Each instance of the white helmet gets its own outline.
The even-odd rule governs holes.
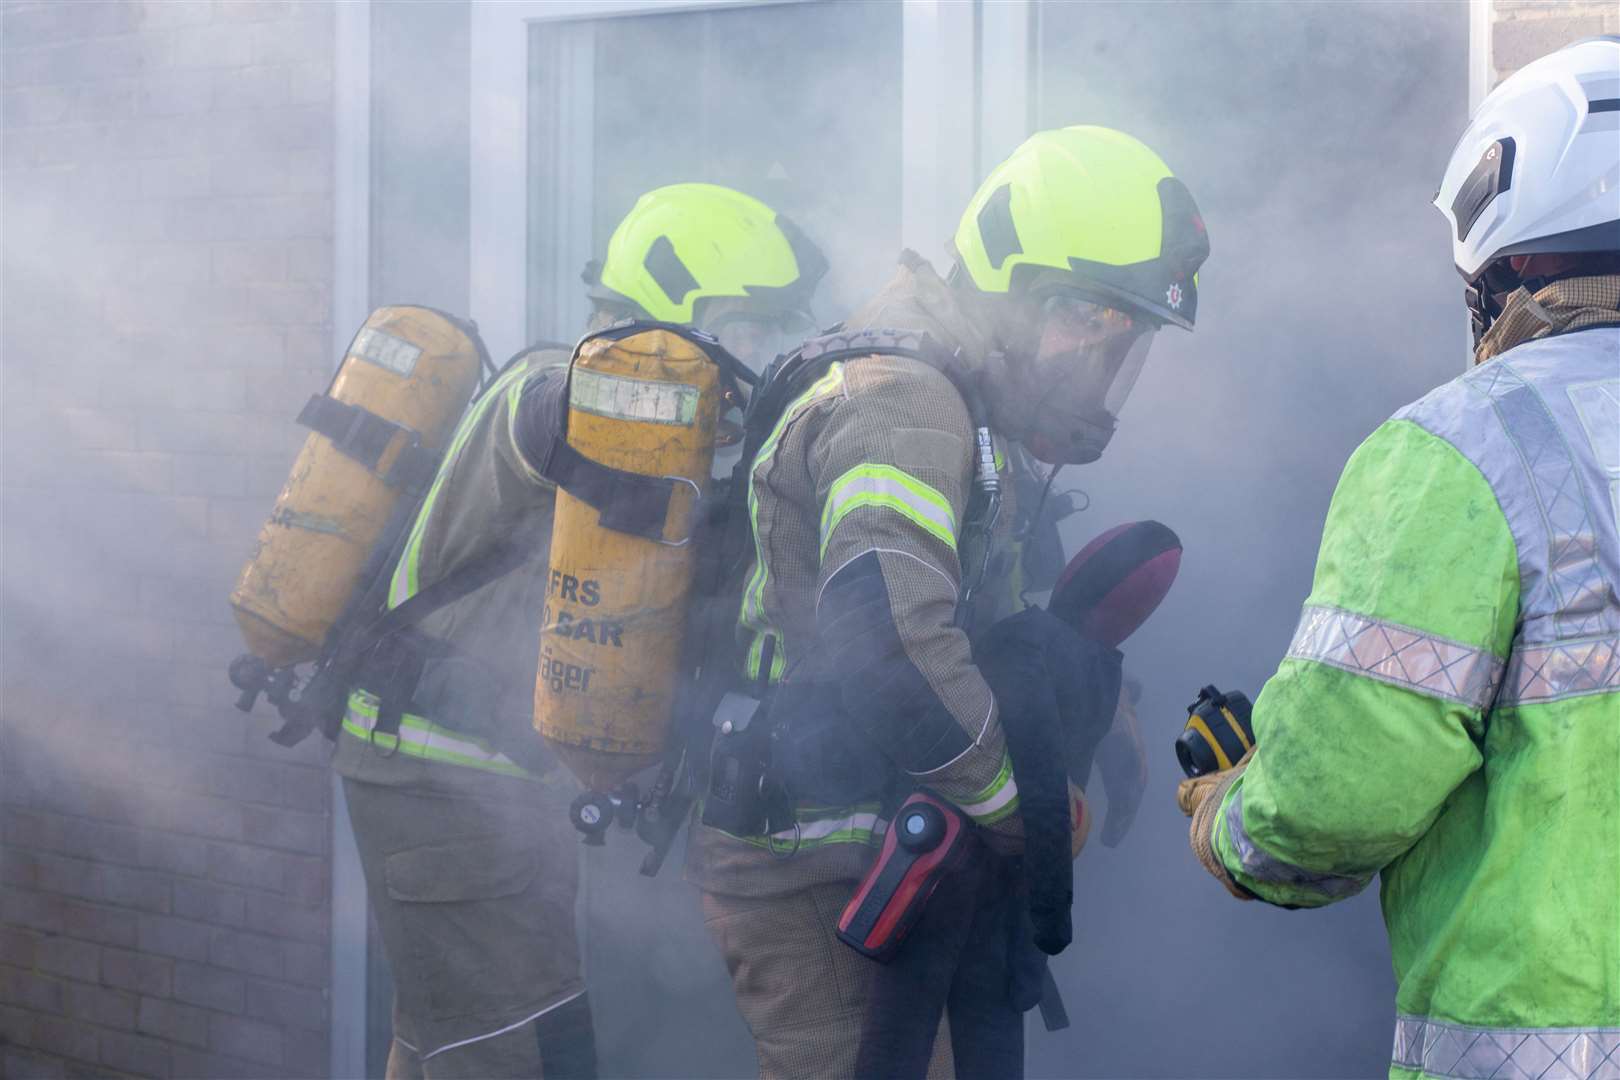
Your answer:
[[[1434,201],[1452,227],[1454,263],[1469,285],[1469,304],[1481,333],[1499,311],[1493,294],[1519,285],[1492,266],[1509,255],[1620,251],[1620,36],[1602,36],[1579,41],[1534,62],[1510,76],[1486,97],[1453,151]]]

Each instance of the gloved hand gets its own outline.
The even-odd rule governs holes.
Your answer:
[[[1226,888],[1231,895],[1240,900],[1253,900],[1253,896],[1233,880],[1213,849],[1213,835],[1217,817],[1227,792],[1243,772],[1253,753],[1252,748],[1236,765],[1229,769],[1183,780],[1177,790],[1177,804],[1191,819],[1189,837],[1192,850],[1201,865]]]
[[[1148,777],[1147,758],[1136,716],[1135,704],[1140,694],[1140,684],[1127,679],[1121,691],[1112,729],[1098,745],[1095,758],[1107,799],[1107,809],[1101,835],[1103,845],[1112,849],[1119,845],[1130,828],[1141,804]]]

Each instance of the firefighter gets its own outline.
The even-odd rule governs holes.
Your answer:
[[[1184,782],[1179,795],[1199,862],[1235,896],[1290,907],[1318,907],[1359,893],[1378,875],[1398,986],[1391,1077],[1610,1076],[1620,1062],[1620,600],[1620,159],[1616,130],[1620,37],[1577,42],[1522,69],[1489,94],[1455,148],[1437,197],[1467,289],[1476,337],[1473,369],[1396,413],[1359,447],[1346,465],[1328,513],[1312,590],[1288,653],[1254,705],[1254,748],[1234,768]]]
[[[1203,226],[1187,190],[1152,151],[1129,135],[1095,126],[1037,133],[989,175],[960,220],[948,279],[907,251],[894,278],[836,333],[803,348],[843,356],[786,406],[751,466],[748,501],[755,554],[742,593],[738,627],[746,681],[772,703],[762,722],[773,725],[771,776],[788,790],[790,820],[740,835],[718,828],[708,808],[689,845],[687,875],[703,892],[704,919],[730,970],[740,1011],[754,1035],[762,1076],[852,1076],[876,963],[838,942],[834,927],[905,789],[922,785],[960,807],[1001,851],[1017,851],[1022,831],[1019,794],[991,687],[972,660],[968,635],[955,618],[960,589],[974,586],[981,627],[1018,605],[1006,506],[984,552],[968,543],[980,413],[993,430],[996,464],[1008,461],[1010,439],[1048,463],[1089,463],[1101,455],[1158,328],[1194,324],[1197,269],[1209,249]],[[952,1049],[944,1037],[933,1042],[934,1072],[949,1071]],[[920,358],[924,335],[939,363]]]
[[[368,887],[397,989],[388,1077],[574,1077],[595,1075],[595,1048],[575,932],[576,840],[566,818],[573,787],[542,748],[531,721],[554,489],[538,472],[554,432],[556,397],[570,352],[560,347],[535,347],[509,365],[463,416],[392,573],[390,608],[478,563],[489,567],[516,548],[519,564],[378,646],[363,665],[334,751]],[[808,300],[827,264],[789,221],[747,195],[709,184],[680,184],[646,193],[613,233],[604,262],[590,273],[596,327],[628,315],[713,329],[755,366],[770,360],[775,339],[805,324]],[[395,724],[379,724],[394,702]]]

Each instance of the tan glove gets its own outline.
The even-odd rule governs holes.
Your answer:
[[[1184,780],[1177,788],[1177,802],[1183,813],[1191,818],[1190,845],[1200,864],[1225,887],[1230,894],[1240,900],[1253,900],[1252,896],[1235,883],[1213,849],[1213,838],[1216,819],[1227,792],[1243,772],[1253,752],[1252,748],[1236,765],[1229,769]]]

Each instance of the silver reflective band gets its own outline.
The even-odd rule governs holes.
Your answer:
[[[1348,898],[1362,891],[1370,881],[1372,875],[1358,878],[1313,872],[1276,858],[1259,847],[1247,833],[1243,821],[1243,791],[1240,787],[1226,808],[1225,819],[1228,835],[1239,858],[1241,871],[1255,881],[1303,888],[1336,899]]]
[[[1601,638],[1517,646],[1510,658],[1505,681],[1496,703],[1501,706],[1542,703],[1596,694],[1620,692],[1620,635]]]
[[[1598,535],[1581,481],[1580,466],[1565,439],[1565,434],[1536,387],[1511,365],[1505,362],[1482,365],[1464,378],[1491,400],[1505,431],[1516,448],[1541,521],[1509,520],[1516,540],[1522,546],[1529,537],[1545,537],[1544,550],[1523,552],[1541,561],[1556,605],[1552,615],[1557,637],[1572,637],[1616,630],[1615,613],[1609,601],[1609,589],[1598,554]]]
[[[688,426],[695,421],[701,392],[696,386],[631,378],[575,367],[571,377],[569,399],[571,407],[610,418]]]
[[[1432,697],[1453,701],[1482,712],[1491,704],[1503,671],[1503,663],[1489,652],[1394,623],[1327,606],[1306,605],[1287,657],[1318,662]]]
[[[410,375],[423,350],[407,341],[370,327],[364,327],[356,336],[350,350],[351,354],[402,376]]]
[[[1620,1080],[1620,1028],[1486,1028],[1444,1023],[1420,1017],[1398,1016],[1391,1063],[1398,1068],[1422,1071],[1425,1075],[1463,1080],[1484,1080],[1488,1078],[1558,1078],[1562,1080]]]

